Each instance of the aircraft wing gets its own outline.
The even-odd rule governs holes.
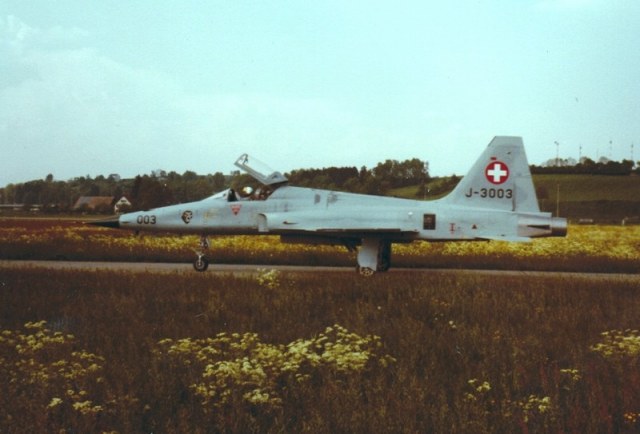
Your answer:
[[[476,237],[476,239],[491,241],[495,241],[518,242],[526,242],[524,243],[532,242],[532,239],[528,237],[524,237],[509,235],[499,235],[483,236],[481,235]]]
[[[265,232],[284,233],[288,232],[297,233],[313,233],[319,235],[358,235],[375,234],[379,235],[386,234],[394,235],[405,234],[414,234],[418,232],[415,228],[402,227],[402,225],[389,225],[389,219],[381,218],[379,222],[374,219],[367,219],[367,225],[362,224],[364,219],[347,216],[341,217],[336,215],[320,216],[316,213],[264,213],[259,215],[259,232]]]
[[[414,230],[410,231],[404,231],[398,228],[375,228],[365,227],[357,228],[337,228],[317,229],[314,231],[320,233],[324,232],[337,233],[353,234],[358,233],[358,234],[363,233],[415,233],[419,232]]]

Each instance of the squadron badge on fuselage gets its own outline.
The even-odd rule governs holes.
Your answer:
[[[189,210],[188,210],[184,212],[183,212],[181,217],[185,224],[189,224],[193,216],[193,212]]]

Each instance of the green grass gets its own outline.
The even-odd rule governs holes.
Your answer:
[[[258,278],[192,274],[162,274],[0,269],[0,348],[0,432],[219,432],[458,432],[462,433],[573,432],[637,432],[640,397],[639,355],[621,350],[610,356],[592,350],[608,330],[626,330],[627,342],[640,344],[637,334],[639,305],[637,282],[612,279],[594,281],[562,277],[519,277],[410,273],[377,276],[367,280],[345,273],[301,274],[262,273]],[[305,374],[303,381],[281,374],[273,378],[271,394],[281,400],[261,404],[249,403],[243,392],[262,379],[246,377],[260,362],[256,352],[246,352],[247,348],[267,350],[294,342],[311,342],[337,323],[357,336],[379,335],[380,348],[351,347],[355,354],[371,355],[364,369],[343,370],[306,363],[295,372]],[[25,354],[6,342],[7,330],[29,335],[24,323],[46,320],[51,334],[74,335],[54,349],[52,344]],[[192,386],[203,379],[203,366],[242,366],[247,356],[248,369],[234,376],[215,377],[217,391],[227,391],[227,402],[216,396],[205,403]],[[222,333],[238,333],[234,347],[195,362],[197,341]],[[93,375],[88,362],[84,363],[85,376],[61,385],[51,379],[53,363],[76,358],[79,371],[82,360],[97,360]],[[185,351],[170,355],[159,341],[183,339]],[[267,377],[275,359],[261,358]],[[378,363],[386,354],[396,362]],[[49,378],[33,374],[45,370]]]
[[[557,186],[560,185],[560,192],[561,202],[617,201],[621,201],[640,202],[640,176],[615,176],[571,175],[536,175],[532,178],[537,189],[545,189],[548,193],[548,199],[555,202],[557,195]]]
[[[559,209],[560,215],[574,220],[587,219],[599,222],[620,222],[625,219],[634,217],[637,224],[640,214],[640,176],[602,176],[580,175],[536,175],[534,179],[539,198],[540,205],[542,210],[556,212],[558,193],[560,197]]]

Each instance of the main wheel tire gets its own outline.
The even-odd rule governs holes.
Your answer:
[[[362,267],[358,266],[357,268],[357,272],[362,276],[365,277],[369,277],[374,275],[376,271],[368,267]]]
[[[194,262],[193,265],[194,269],[199,272],[203,272],[206,271],[209,265],[209,262],[207,258],[203,256],[198,256]]]

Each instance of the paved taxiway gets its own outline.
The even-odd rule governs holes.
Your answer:
[[[72,261],[41,261],[19,260],[0,260],[0,271],[4,268],[74,270],[101,270],[156,273],[196,273],[190,263],[150,263],[128,262],[94,262]],[[530,277],[540,277],[544,276],[563,277],[574,279],[603,280],[620,280],[640,283],[640,274],[577,273],[573,272],[550,272],[528,271],[493,270],[445,269],[411,268],[392,268],[388,273],[436,273],[441,274],[468,275],[472,274],[479,275]],[[250,265],[228,264],[211,264],[205,273],[218,273],[242,275],[257,273],[259,269],[274,269],[284,272],[306,273],[313,272],[317,273],[328,272],[346,272],[355,273],[354,267],[301,266],[279,265]]]

